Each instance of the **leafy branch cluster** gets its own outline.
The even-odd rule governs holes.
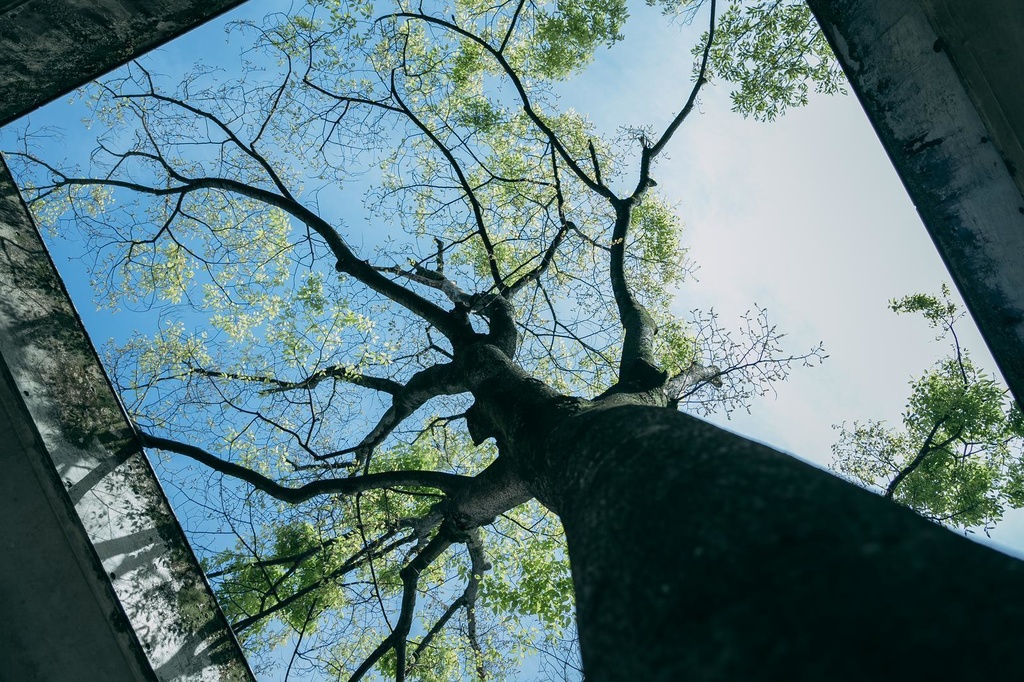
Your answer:
[[[900,430],[878,421],[854,422],[852,426],[840,425],[840,439],[833,447],[833,468],[936,521],[967,530],[978,527],[988,530],[1001,519],[1006,509],[1024,507],[1024,418],[1005,385],[976,365],[960,343],[955,326],[967,314],[952,300],[949,288],[943,285],[940,295],[916,294],[892,301],[889,306],[896,313],[920,313],[938,333],[937,340],[949,341],[952,352],[911,383],[911,391]]]
[[[706,78],[729,83],[735,88],[731,93],[734,111],[761,121],[771,121],[784,114],[787,109],[807,105],[811,91],[828,95],[845,92],[845,77],[826,39],[807,4],[801,0],[732,0],[720,17],[717,37],[712,44]],[[708,0],[647,0],[648,4],[659,6],[667,14],[690,20]],[[692,55],[699,60],[701,47],[695,47]]]

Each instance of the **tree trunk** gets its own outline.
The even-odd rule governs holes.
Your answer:
[[[996,674],[1015,680],[1024,668],[1024,564],[941,528],[884,499],[786,455],[674,411],[642,406],[620,406],[588,411],[567,421],[553,433],[531,484],[541,501],[559,514],[565,527],[576,593],[580,641],[587,680],[765,680],[980,679]]]

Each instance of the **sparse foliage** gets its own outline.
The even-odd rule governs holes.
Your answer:
[[[811,91],[826,94],[844,92],[845,78],[832,51],[806,3],[801,0],[732,0],[722,13],[711,49],[705,77],[712,82],[720,81],[731,84],[735,88],[731,93],[734,111],[758,120],[771,121],[784,114],[787,109],[806,105]],[[708,0],[647,0],[648,4],[657,5],[668,14],[690,19]],[[694,46],[693,55],[698,64],[702,47]]]

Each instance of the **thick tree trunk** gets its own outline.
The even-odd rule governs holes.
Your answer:
[[[956,679],[1018,678],[1024,668],[1024,564],[941,528],[884,499],[776,451],[671,410],[639,406],[620,406],[589,411],[569,420],[549,438],[546,467],[541,462],[532,485],[541,501],[557,512],[565,525],[576,592],[581,648],[588,681]]]

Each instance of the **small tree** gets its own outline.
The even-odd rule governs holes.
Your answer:
[[[289,670],[314,666],[323,676],[359,679],[373,671],[397,679],[497,678],[514,667],[517,649],[547,645],[528,632],[536,622],[555,643],[571,634],[573,601],[588,679],[741,679],[837,668],[846,641],[870,650],[912,630],[927,654],[936,627],[988,652],[995,666],[1011,655],[990,641],[991,628],[1011,628],[1020,615],[1009,605],[986,627],[961,632],[948,621],[977,596],[968,589],[953,607],[934,598],[935,583],[914,562],[957,561],[965,571],[1016,572],[1017,563],[972,547],[828,475],[679,412],[736,408],[821,350],[785,357],[763,310],[747,318],[742,341],[733,341],[708,313],[684,323],[669,315],[670,293],[686,271],[675,212],[656,193],[655,164],[693,109],[715,53],[724,59],[744,51],[717,50],[714,0],[691,91],[663,129],[628,129],[614,141],[600,137],[582,114],[556,106],[555,86],[619,36],[627,7],[618,2],[407,5],[384,8],[324,1],[246,27],[256,39],[245,76],[224,82],[217,71],[199,68],[171,89],[138,63],[95,89],[94,112],[104,124],[89,174],[61,169],[22,149],[33,209],[53,230],[80,229],[96,256],[95,278],[106,303],[148,311],[158,329],[110,349],[110,364],[145,448],[166,453],[181,494],[235,540],[199,546],[225,610],[252,652],[290,642]],[[814,70],[819,48],[807,9],[792,3],[757,3],[751,25],[732,9],[736,43],[770,55],[760,36],[791,34],[773,16],[799,17],[794,64]],[[769,104],[738,108],[767,118],[801,99],[803,72],[794,67],[752,81]],[[908,609],[881,629],[872,622],[869,594],[898,589]],[[352,229],[352,188],[365,188],[366,227]],[[200,472],[181,470],[181,457],[204,465]],[[843,664],[841,674],[864,675],[865,667]],[[933,665],[954,669],[940,648]],[[204,519],[191,519],[201,540]]]
[[[840,439],[834,447],[833,468],[930,518],[965,530],[980,526],[986,531],[1000,520],[1005,509],[1024,506],[1022,483],[1022,421],[1020,411],[999,380],[978,368],[961,345],[954,326],[966,315],[951,299],[950,289],[944,284],[939,297],[920,293],[892,301],[889,306],[895,313],[920,313],[938,333],[937,340],[948,340],[953,351],[910,385],[912,390],[903,419],[903,430],[896,430],[877,420],[840,427]]]

